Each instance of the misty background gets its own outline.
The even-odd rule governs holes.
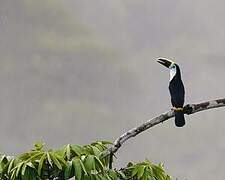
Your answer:
[[[193,1],[172,0],[168,1],[158,0],[46,0],[0,0],[0,151],[6,154],[13,155],[24,151],[32,147],[32,143],[37,140],[43,140],[51,148],[56,148],[68,143],[81,144],[86,144],[96,140],[106,140],[113,141],[124,132],[171,108],[168,88],[169,74],[168,70],[156,62],[157,57],[166,57],[174,60],[180,65],[186,90],[186,103],[194,103],[224,97],[225,59],[225,2],[221,0],[215,1],[205,0]],[[116,167],[121,167],[130,161],[140,161],[147,158],[156,163],[163,162],[167,172],[175,178],[192,180],[203,179],[207,180],[216,179],[225,179],[225,143],[224,136],[225,120],[225,110],[221,108],[204,112],[186,117],[187,122],[185,128],[176,128],[172,119],[149,130],[129,141],[117,153]]]

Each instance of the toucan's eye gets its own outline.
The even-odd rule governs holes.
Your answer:
[[[172,69],[176,68],[175,64],[172,64],[170,67],[170,69]]]

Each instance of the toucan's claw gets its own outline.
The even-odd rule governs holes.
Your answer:
[[[184,110],[184,108],[180,108],[172,107],[171,111],[172,110],[175,112],[183,112]]]

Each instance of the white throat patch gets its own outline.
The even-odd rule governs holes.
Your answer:
[[[177,72],[176,66],[173,64],[169,67],[170,71],[170,81],[173,79]]]

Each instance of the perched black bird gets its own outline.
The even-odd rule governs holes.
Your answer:
[[[174,62],[170,60],[163,58],[159,58],[157,62],[158,62],[168,68],[169,68],[170,72],[170,76],[169,89],[171,97],[171,102],[173,106],[172,110],[173,109],[175,113],[175,125],[178,127],[183,127],[185,124],[184,113],[182,112],[185,98],[185,91],[183,83],[181,77],[181,72],[179,66]]]

